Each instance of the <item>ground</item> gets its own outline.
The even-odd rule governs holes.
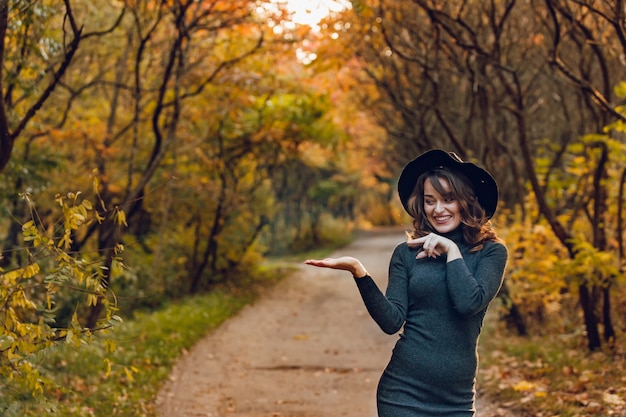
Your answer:
[[[397,337],[384,334],[366,312],[350,273],[301,265],[300,271],[287,278],[204,339],[182,357],[171,373],[169,380],[158,395],[157,410],[164,417],[376,417],[375,394],[377,381],[388,360]],[[333,254],[358,256],[381,287],[385,287],[388,262],[394,247],[405,238],[403,231],[397,228],[365,232],[351,245]],[[501,410],[479,397],[477,417],[493,417],[503,415]]]

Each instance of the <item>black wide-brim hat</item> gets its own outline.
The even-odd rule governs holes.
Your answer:
[[[433,149],[422,154],[407,164],[402,171],[398,183],[398,192],[402,203],[406,211],[410,213],[408,209],[408,201],[415,187],[418,178],[425,172],[436,169],[445,168],[465,174],[472,183],[473,189],[479,203],[485,211],[487,217],[490,218],[494,215],[498,202],[498,187],[496,181],[487,171],[473,163],[462,161],[460,157],[453,153],[449,153],[440,149]]]

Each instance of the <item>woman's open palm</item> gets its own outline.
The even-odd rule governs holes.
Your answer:
[[[347,256],[335,258],[327,258],[318,260],[314,259],[305,260],[304,264],[320,267],[349,271],[355,276],[362,276],[367,274],[364,267],[359,260],[353,257]]]

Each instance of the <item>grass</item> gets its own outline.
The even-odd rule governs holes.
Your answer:
[[[626,353],[623,344],[595,352],[590,352],[585,345],[586,339],[582,333],[527,337],[516,336],[503,329],[491,313],[486,321],[485,331],[481,337],[480,348],[481,361],[478,383],[479,389],[496,404],[520,417],[549,417],[626,416]]]
[[[152,401],[181,353],[238,311],[253,298],[253,294],[235,294],[225,291],[216,291],[206,295],[196,296],[154,312],[137,314],[133,319],[122,324],[109,335],[95,335],[93,343],[76,351],[60,347],[46,357],[44,374],[58,386],[51,387],[44,397],[33,397],[25,391],[6,384],[0,395],[0,414],[6,417],[53,416],[125,416],[156,416]],[[112,342],[117,346],[112,353],[107,353],[107,347]],[[111,370],[107,371],[107,359],[112,363]]]
[[[116,416],[131,417],[158,417],[154,408],[155,396],[181,354],[255,298],[258,291],[242,292],[222,290],[172,303],[156,311],[138,313],[107,335],[96,335],[92,343],[76,352],[61,345],[45,357],[44,375],[57,385],[47,391],[45,396],[34,398],[28,390],[12,386],[10,381],[0,381],[0,415],[7,417],[55,416],[62,417]],[[619,343],[614,349],[591,353],[587,350],[582,332],[524,338],[513,335],[503,328],[497,317],[497,308],[492,308],[488,314],[479,347],[481,357],[478,387],[491,401],[518,417],[626,416],[626,347]],[[245,286],[256,288],[271,285],[286,275],[296,262],[309,258],[323,258],[335,248],[326,248],[287,259],[271,259],[259,269],[260,278],[253,278]],[[110,343],[117,345],[113,353],[106,352]],[[108,359],[112,365],[110,372],[106,369]]]
[[[92,342],[77,351],[63,344],[53,347],[36,364],[47,383],[45,394],[34,397],[28,387],[20,387],[10,381],[0,381],[0,415],[4,417],[41,417],[45,416],[64,417],[116,416],[123,417],[159,417],[154,406],[156,395],[180,356],[206,335],[255,299],[265,287],[272,286],[297,268],[293,262],[300,262],[310,257],[324,257],[334,250],[335,246],[286,258],[274,258],[259,266],[256,273],[241,281],[238,288],[223,289],[173,302],[155,311],[138,312],[107,334],[99,333],[94,335]]]

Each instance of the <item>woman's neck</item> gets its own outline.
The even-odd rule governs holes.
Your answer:
[[[461,243],[465,243],[465,241],[463,232],[463,228],[461,225],[459,226],[453,230],[445,233],[442,233],[441,235],[453,241],[458,244]]]

